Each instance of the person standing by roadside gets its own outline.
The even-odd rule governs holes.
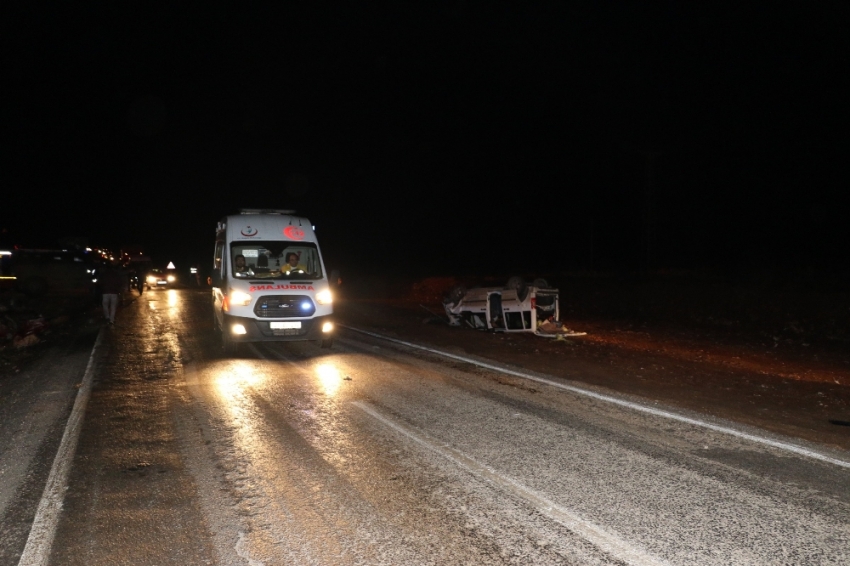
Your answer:
[[[114,265],[106,264],[99,277],[103,296],[102,301],[104,316],[110,325],[114,324],[115,317],[120,293],[125,290],[124,278]]]

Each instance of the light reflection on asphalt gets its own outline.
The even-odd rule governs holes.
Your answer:
[[[339,371],[333,364],[323,363],[316,366],[316,372],[326,395],[330,396],[334,396],[337,392],[340,386],[342,379]]]
[[[289,540],[300,528],[298,520],[313,523],[335,522],[315,509],[316,503],[333,504],[329,517],[337,515],[335,500],[326,501],[326,482],[312,473],[311,459],[292,458],[294,453],[303,453],[304,448],[298,434],[287,425],[312,423],[318,424],[314,404],[308,400],[304,403],[292,400],[300,405],[295,422],[277,422],[276,415],[286,414],[279,406],[269,412],[267,405],[275,396],[274,391],[298,391],[302,382],[310,390],[324,387],[328,396],[314,396],[328,400],[341,381],[339,371],[327,363],[324,369],[306,366],[302,368],[258,359],[230,359],[216,367],[211,375],[230,449],[223,452],[227,481],[238,495],[240,512],[250,519],[241,547],[245,555],[260,563],[273,563],[280,550],[280,541]],[[335,536],[322,538],[319,547],[308,552],[306,541],[302,541],[299,552],[343,556],[344,550]],[[304,381],[281,375],[282,367],[297,376],[315,378]],[[336,524],[333,531],[342,527]]]
[[[262,382],[263,378],[254,371],[255,369],[246,361],[235,360],[220,370],[214,381],[219,392],[228,407],[233,407],[231,400],[237,400],[244,401],[246,396],[246,389],[253,387]]]
[[[214,380],[221,404],[225,408],[236,446],[242,450],[252,460],[258,456],[256,450],[263,445],[257,429],[256,420],[258,410],[252,398],[252,390],[264,382],[266,378],[247,360],[233,360],[220,369]]]

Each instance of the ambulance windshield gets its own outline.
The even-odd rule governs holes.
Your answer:
[[[303,280],[323,278],[322,267],[318,250],[315,244],[309,243],[282,241],[246,241],[231,243],[231,274],[237,278]]]

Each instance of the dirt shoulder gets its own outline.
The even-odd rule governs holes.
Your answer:
[[[88,335],[103,323],[102,309],[95,305],[90,297],[69,295],[29,298],[21,294],[7,292],[0,295],[0,379],[21,372],[37,359],[50,354],[51,348]]]
[[[850,450],[850,366],[840,351],[799,348],[781,348],[757,335],[746,336],[731,333],[726,336],[669,324],[640,324],[585,317],[569,324],[573,329],[589,332],[585,337],[557,341],[526,334],[489,333],[461,327],[451,327],[431,314],[442,314],[441,304],[413,299],[385,300],[347,298],[334,308],[341,323],[460,353],[467,353],[577,382],[763,428],[781,434]]]

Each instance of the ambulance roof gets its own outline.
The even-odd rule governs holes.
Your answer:
[[[280,211],[268,212],[264,211],[256,213],[245,213],[225,217],[223,221],[226,226],[228,240],[234,241],[269,240],[316,243],[316,238],[310,221],[304,217],[294,216],[286,213],[292,211]]]

